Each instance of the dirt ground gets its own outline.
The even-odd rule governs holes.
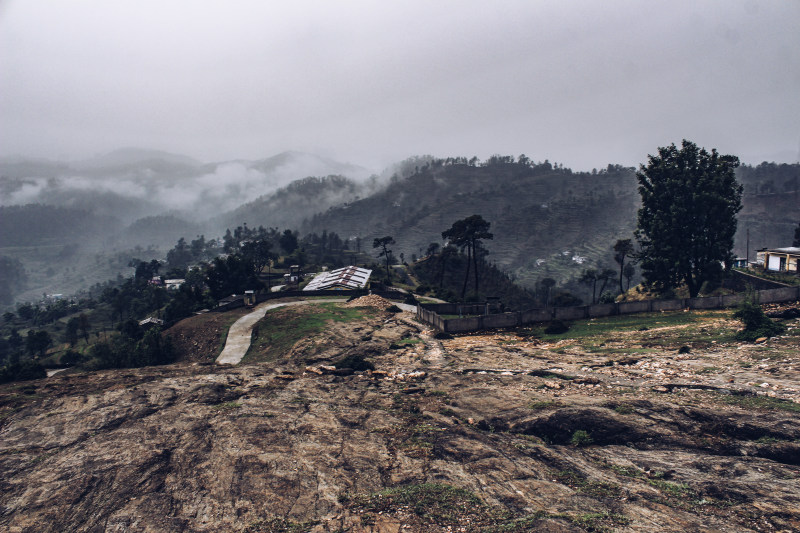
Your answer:
[[[280,361],[227,367],[187,362],[169,366],[68,375],[0,387],[0,529],[11,531],[313,531],[396,532],[419,531],[800,531],[800,320],[787,320],[787,335],[756,344],[738,343],[731,337],[740,325],[721,310],[691,316],[642,316],[639,321],[574,323],[571,331],[555,337],[524,329],[438,340],[409,314],[370,309],[356,322],[331,322],[325,330],[294,345]],[[358,356],[371,362],[375,370],[355,372],[333,366],[345,356]],[[197,326],[209,340],[198,343],[209,350],[219,323]]]
[[[179,361],[187,363],[198,362],[213,362],[222,350],[227,330],[236,320],[253,310],[246,308],[241,308],[224,313],[209,312],[187,318],[177,323],[169,330],[168,334],[171,338],[177,353]]]

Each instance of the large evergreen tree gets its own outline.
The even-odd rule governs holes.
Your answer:
[[[390,260],[392,251],[387,247],[396,243],[392,236],[386,236],[381,238],[375,238],[373,242],[373,248],[380,248],[379,257],[385,257],[385,262],[387,277],[387,281],[391,282],[391,275]]]
[[[454,222],[450,229],[442,232],[442,237],[459,248],[467,250],[467,265],[461,297],[463,298],[466,291],[470,270],[470,265],[474,263],[475,273],[475,293],[478,293],[479,285],[478,262],[477,258],[479,251],[480,241],[486,239],[493,239],[493,234],[489,232],[490,223],[484,220],[481,215],[473,215],[464,219]]]
[[[723,273],[723,264],[728,267],[733,261],[732,247],[737,224],[736,215],[741,209],[742,186],[737,183],[734,172],[739,163],[738,157],[720,154],[714,149],[709,152],[684,139],[680,150],[674,145],[658,148],[658,155],[650,155],[647,166],[642,165],[637,173],[642,204],[638,214],[637,238],[642,249],[639,255],[642,272],[646,282],[657,290],[664,291],[685,283],[691,297],[697,296],[704,282],[719,282]]]

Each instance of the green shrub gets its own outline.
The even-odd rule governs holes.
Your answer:
[[[547,326],[544,331],[547,334],[561,334],[566,332],[570,329],[570,325],[560,320],[552,320]]]
[[[334,365],[337,369],[341,369],[348,368],[357,371],[374,370],[374,365],[370,362],[364,359],[362,355],[356,354],[351,354],[336,362]]]
[[[782,324],[774,322],[766,316],[758,303],[747,297],[733,316],[744,322],[745,328],[736,334],[737,340],[752,342],[761,337],[770,337],[782,334],[786,331],[786,327]]]
[[[576,446],[586,446],[592,443],[593,440],[588,432],[584,430],[576,430],[573,434],[571,439],[571,443]]]
[[[20,363],[13,364],[0,368],[0,383],[5,383],[13,381],[23,381],[43,378],[47,376],[46,371],[37,361],[27,360]]]

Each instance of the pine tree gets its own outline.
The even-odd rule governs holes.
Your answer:
[[[686,284],[691,297],[696,297],[705,282],[718,282],[723,274],[723,262],[728,269],[734,258],[732,252],[737,223],[736,216],[741,209],[742,186],[737,183],[733,170],[740,164],[738,158],[730,155],[720,155],[713,148],[710,153],[685,139],[680,150],[674,145],[658,148],[658,155],[650,155],[647,166],[642,165],[637,175],[642,204],[638,214],[638,228],[636,233],[641,249],[639,256],[642,273],[647,284],[662,292]]]

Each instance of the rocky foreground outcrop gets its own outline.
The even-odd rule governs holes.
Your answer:
[[[305,360],[227,368],[197,363],[152,368],[67,375],[0,387],[0,530],[14,532],[116,531],[531,531],[800,531],[800,412],[775,397],[764,403],[729,402],[731,395],[712,388],[672,387],[660,392],[601,372],[566,374],[548,370],[557,354],[537,348],[483,344],[469,359],[458,355],[458,340],[441,343],[425,335],[410,338],[408,317],[375,318],[370,341],[415,338],[421,342],[393,346],[372,358],[377,371],[342,376],[306,368]]]

